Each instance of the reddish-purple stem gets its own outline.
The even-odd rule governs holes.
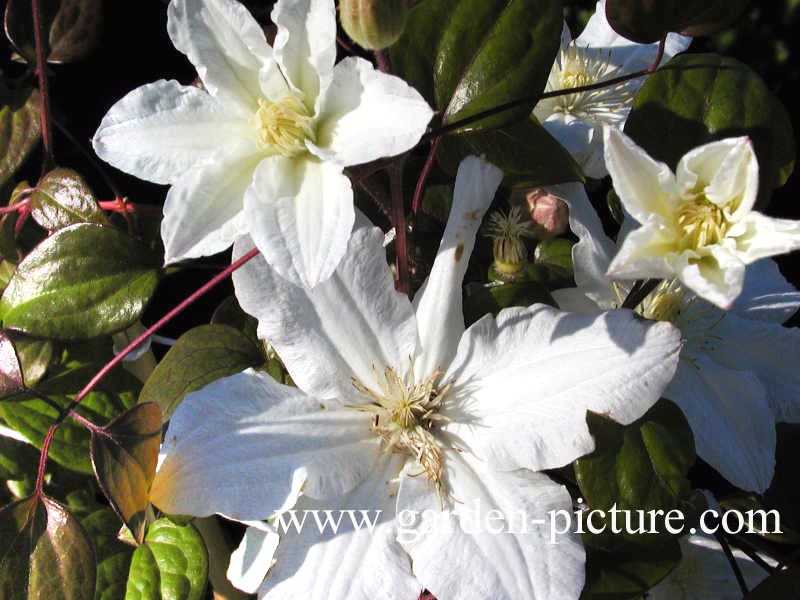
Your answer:
[[[38,78],[40,97],[40,110],[41,130],[45,157],[44,162],[44,171],[48,170],[53,161],[52,136],[50,125],[50,106],[44,39],[44,27],[40,7],[40,0],[31,0],[36,60],[36,69]]]
[[[432,141],[428,156],[418,179],[415,190],[412,203],[412,211],[414,215],[417,215],[420,209],[422,201],[425,184],[432,168],[441,142],[442,137],[435,137]]]

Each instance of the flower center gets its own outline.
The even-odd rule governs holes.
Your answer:
[[[529,238],[533,236],[533,221],[524,219],[522,209],[518,206],[514,206],[506,213],[495,211],[489,217],[486,234],[493,242],[494,267],[501,273],[505,275],[512,275],[520,271],[528,257],[528,251],[523,238]]]
[[[400,377],[394,369],[387,367],[381,375],[376,371],[377,392],[354,379],[353,384],[357,391],[369,400],[369,404],[357,405],[356,409],[374,414],[372,429],[382,441],[384,451],[404,453],[414,457],[418,462],[428,480],[440,491],[442,486],[443,463],[442,450],[433,434],[437,421],[447,420],[438,412],[449,385],[438,386],[441,374],[438,370],[420,383],[409,383]],[[410,376],[413,382],[413,371]]]
[[[536,115],[541,119],[552,113],[566,113],[585,120],[596,120],[602,122],[616,123],[624,119],[627,114],[627,107],[633,96],[630,87],[624,83],[586,91],[562,95],[543,100],[537,106]],[[551,72],[545,91],[553,91],[586,86],[608,80],[619,75],[620,67],[610,64],[610,54],[600,49],[578,46],[573,43],[559,54]]]
[[[676,220],[678,228],[683,237],[684,243],[688,248],[697,249],[719,243],[726,235],[728,223],[721,208],[710,201],[701,193],[684,201],[678,208]]]
[[[263,148],[288,157],[294,157],[307,151],[305,140],[314,142],[316,137],[313,117],[303,101],[294,94],[288,93],[275,103],[265,99],[259,99],[259,107],[255,115],[255,122],[260,144]]]

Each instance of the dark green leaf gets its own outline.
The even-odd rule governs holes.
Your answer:
[[[34,496],[17,501],[0,511],[0,539],[3,543],[0,552],[0,596],[5,600],[93,600],[96,575],[95,559],[92,547],[81,525],[65,507],[48,498]]]
[[[616,32],[629,39],[641,43],[649,43],[658,41],[669,32],[681,32],[692,36],[707,35],[725,27],[737,18],[748,4],[747,0],[607,0],[606,12],[609,23]]]
[[[201,600],[206,584],[208,564],[207,553],[201,536],[191,524],[178,525],[168,519],[160,519],[149,527],[144,543],[135,550],[131,564],[125,600]]]
[[[637,96],[631,113],[625,125],[625,132],[641,145],[656,159],[666,162],[674,169],[682,155],[697,146],[728,137],[748,135],[753,143],[760,168],[760,207],[765,204],[774,188],[783,185],[793,169],[795,156],[792,126],[785,109],[753,70],[736,60],[711,54],[683,54],[673,59],[664,67],[649,77]]]
[[[112,509],[105,507],[99,507],[93,512],[80,521],[93,545],[97,561],[97,572],[95,596],[95,600],[123,600],[134,547],[122,542],[116,538],[121,525],[119,519]]]
[[[52,339],[73,340],[90,338],[119,331],[129,326],[139,318],[156,287],[159,276],[158,261],[150,251],[138,241],[112,228],[88,224],[78,224],[61,229],[40,243],[19,265],[0,300],[0,313],[4,326],[33,335]]]
[[[235,296],[230,296],[224,300],[216,309],[213,314],[211,320],[211,324],[226,325],[234,328],[245,334],[255,346],[260,346],[261,342],[258,338],[257,332],[258,320],[245,312],[240,306]]]
[[[32,88],[22,88],[14,93],[8,90],[4,81],[0,80],[0,188],[4,185],[9,177],[19,168],[36,145],[41,135],[41,130],[39,114],[39,92]]]
[[[47,47],[45,52],[48,62],[55,63],[70,62],[84,57],[91,51],[98,39],[102,23],[102,9],[101,0],[40,0],[43,28],[47,33]],[[30,62],[35,62],[35,42],[30,0],[7,0],[5,16],[5,26],[6,34],[21,56]]]
[[[77,223],[109,224],[105,214],[98,205],[90,188],[79,174],[69,169],[57,168],[44,176],[39,182],[36,189],[31,198],[31,215],[40,226],[51,231]]]
[[[77,409],[80,414],[96,424],[103,425],[135,404],[138,396],[140,385],[137,378],[118,367],[110,373],[86,397]],[[17,431],[40,447],[45,434],[58,415],[59,410],[42,400],[22,393],[17,401],[0,403],[0,415]],[[89,435],[84,427],[68,419],[57,430],[50,448],[49,456],[60,465],[82,473],[92,474],[92,467],[89,457]],[[102,363],[71,364],[52,369],[53,373],[34,387],[39,393],[45,395],[60,408],[66,406],[100,368]]]
[[[572,248],[575,242],[562,238],[553,238],[539,241],[534,252],[535,263],[549,265],[561,269],[566,276],[570,276],[573,270],[572,255]]]
[[[440,112],[444,124],[457,121],[505,103],[531,97],[530,102],[514,110],[504,112],[468,126],[472,129],[498,126],[527,116],[535,105],[536,97],[543,89],[559,47],[562,24],[562,9],[560,0],[427,0],[412,8],[404,35],[390,50],[395,71],[424,94]]]
[[[214,380],[240,372],[249,367],[259,366],[265,361],[261,352],[245,334],[227,325],[204,325],[186,332],[169,351],[155,369],[145,384],[140,397],[140,402],[154,402],[161,407],[163,419],[167,420],[186,394],[199,389]]]
[[[0,436],[0,480],[22,482],[27,486],[33,483],[38,465],[39,452],[29,444],[4,436]]]
[[[155,474],[161,438],[161,413],[157,404],[145,403],[135,406],[113,420],[99,432],[91,432],[91,455],[94,471],[99,485],[136,540],[141,543],[144,537],[149,493]]]
[[[430,185],[425,187],[421,206],[422,212],[433,217],[442,223],[446,223],[449,215],[452,203],[454,189],[452,185]]]
[[[781,571],[772,575],[763,581],[748,594],[744,598],[744,600],[773,600],[777,599],[788,600],[800,598],[800,568],[794,567],[787,570]]]
[[[606,511],[615,508],[624,511],[664,511],[653,524],[648,513],[640,520],[636,512],[632,513],[631,529],[647,531],[646,535],[628,532],[639,540],[658,536],[652,533],[653,527],[661,534],[668,535],[662,516],[669,510],[681,510],[686,518],[679,526],[687,530],[702,505],[702,496],[692,492],[691,487],[686,475],[696,458],[692,432],[681,410],[669,401],[661,400],[641,418],[628,426],[621,425],[601,415],[591,412],[587,412],[587,423],[596,443],[595,452],[575,461],[575,473],[582,493],[591,508]],[[678,521],[672,521],[672,527],[679,527]]]
[[[583,539],[587,554],[586,575],[586,585],[580,600],[624,600],[638,598],[672,571],[681,560],[680,546],[676,538],[664,538],[657,544],[638,544],[629,539],[604,532],[598,535],[584,534]]]
[[[440,166],[451,175],[455,175],[459,164],[463,158],[471,154],[483,156],[503,171],[505,185],[521,187],[534,187],[572,181],[582,181],[583,177],[580,168],[569,154],[535,119],[530,118],[496,129],[477,131],[465,134],[444,136],[440,147],[438,158]]]

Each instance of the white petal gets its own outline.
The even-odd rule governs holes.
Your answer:
[[[349,491],[368,475],[378,454],[377,440],[370,430],[370,417],[334,402],[323,402],[294,388],[279,384],[267,374],[250,369],[240,374],[218,380],[187,396],[172,416],[162,449],[163,456],[151,492],[151,501],[166,513],[202,516],[218,513],[239,520],[265,519],[292,506],[301,490],[308,496],[318,498],[336,497]]]
[[[444,402],[443,413],[451,419],[443,428],[496,468],[508,470],[522,467],[537,470],[561,467],[592,450],[595,445],[586,425],[586,410],[602,413],[623,424],[630,423],[646,412],[657,400],[674,373],[680,349],[680,332],[667,323],[644,322],[628,310],[592,315],[565,313],[540,304],[526,309],[506,309],[499,314],[496,321],[490,316],[482,318],[465,332],[453,364],[442,379],[454,383]]]
[[[344,254],[355,217],[352,188],[349,180],[336,164],[309,159],[274,156],[264,159],[255,172],[252,186],[245,195],[244,202],[253,240],[266,259],[277,272],[297,285],[313,287],[331,275]]]
[[[255,593],[261,585],[273,561],[273,556],[278,545],[279,537],[276,531],[267,531],[254,527],[248,527],[239,546],[232,554],[226,575],[229,581],[237,588],[249,594]]]
[[[757,212],[750,212],[737,224],[744,229],[743,233],[737,236],[736,243],[739,256],[747,265],[760,259],[790,252],[800,249],[800,221],[771,218]]]
[[[565,288],[552,291],[551,294],[560,309],[564,311],[585,314],[592,314],[602,311],[596,302],[591,299],[579,288]]]
[[[586,193],[584,186],[578,183],[570,183],[546,188],[548,192],[564,201],[569,206],[569,222],[571,231],[578,237],[578,242],[572,246],[572,257],[574,268],[574,276],[576,284],[586,295],[607,308],[616,298],[612,286],[605,276],[616,250],[614,243],[606,236],[601,222]]]
[[[409,558],[395,540],[397,528],[395,514],[396,479],[403,462],[401,456],[384,455],[369,477],[349,494],[328,502],[314,501],[302,497],[294,510],[297,521],[306,519],[299,534],[293,526],[283,535],[275,556],[276,562],[258,597],[270,600],[364,600],[388,599],[412,600],[420,594],[421,588],[412,574]],[[316,511],[324,530],[318,527],[314,514],[303,511]],[[326,521],[326,511],[330,511],[331,521]],[[335,533],[332,527],[339,522]]]
[[[234,107],[244,116],[252,116],[257,109],[261,91],[259,73],[271,60],[272,51],[267,43],[262,29],[243,5],[235,0],[172,0],[168,7],[168,32],[176,48],[185,54],[196,68],[199,75],[209,93],[228,106]]]
[[[742,594],[733,570],[721,546],[710,534],[700,533],[680,539],[682,558],[676,569],[647,593],[648,600],[741,600]],[[744,577],[749,590],[753,590],[769,574],[742,551],[733,548],[733,554]]]
[[[758,191],[758,164],[752,145],[747,137],[729,138],[697,147],[686,154],[680,159],[676,171],[677,180],[679,189],[687,193],[695,193],[699,189],[703,190],[708,200],[725,209],[732,221],[737,221],[750,211],[756,199]]]
[[[675,177],[666,164],[654,160],[628,137],[615,128],[608,126],[604,128],[606,166],[612,178],[614,187],[624,207],[632,217],[641,223],[650,220],[651,216],[671,217],[674,207]]]
[[[534,113],[547,131],[551,135],[564,146],[581,168],[586,176],[594,178],[603,178],[607,173],[603,155],[603,133],[601,124],[594,122],[589,122],[579,119],[568,113],[560,112],[551,113],[554,106],[560,106],[557,99],[545,99],[535,106]]]
[[[320,92],[329,84],[336,56],[336,25],[335,4],[330,0],[278,0],[275,4],[271,15],[272,21],[278,26],[274,44],[275,57],[292,84],[304,94],[304,100],[309,107],[314,107]]]
[[[664,395],[681,407],[694,433],[697,454],[733,484],[745,490],[763,493],[768,487],[774,473],[775,428],[771,410],[766,400],[764,387],[751,372],[726,369],[704,355],[690,360],[682,359],[675,376]]]
[[[364,59],[356,57],[347,57],[334,67],[332,83],[322,95],[318,119],[316,143],[311,149],[324,159],[346,166],[364,163],[383,157],[394,156],[413,148],[424,134],[433,112],[419,93],[400,78],[380,72]]]
[[[246,147],[238,154],[221,156],[199,165],[184,174],[168,191],[164,206],[164,216],[161,226],[161,235],[165,248],[165,265],[185,259],[212,255],[227,249],[231,243],[248,229],[243,217],[243,198],[246,190],[251,184],[253,173],[261,158],[248,152]]]
[[[414,369],[423,376],[427,376],[437,368],[444,368],[454,356],[459,339],[464,331],[464,322],[461,287],[475,242],[475,237],[484,215],[490,205],[503,176],[499,169],[482,158],[471,156],[464,159],[459,166],[456,179],[453,202],[447,224],[430,274],[414,299],[421,349],[421,353]]]
[[[731,311],[749,319],[759,320],[780,323],[787,321],[800,307],[800,292],[783,277],[775,261],[768,259],[762,259],[748,266],[746,270],[745,279],[742,292],[732,306]]]
[[[769,323],[740,318],[733,314],[729,314],[716,325],[711,333],[720,338],[720,343],[716,344],[710,354],[715,361],[731,369],[744,370],[754,373],[766,388],[767,400],[772,408],[776,421],[800,422],[800,338],[800,330],[793,328],[786,328],[777,323]]]
[[[388,365],[402,371],[416,353],[416,323],[411,305],[406,296],[396,291],[382,244],[383,236],[380,230],[371,226],[357,228],[351,236],[346,253],[332,277],[310,290],[296,286],[282,278],[260,257],[256,257],[234,273],[233,280],[237,298],[244,309],[259,320],[258,335],[273,345],[297,385],[308,393],[324,398],[345,398],[355,393],[350,377],[355,377],[368,386],[374,379],[373,367],[381,371]],[[241,256],[252,248],[250,239],[243,239],[234,245],[234,257]]]
[[[584,30],[576,40],[577,45],[600,49],[609,52],[611,64],[621,67],[620,75],[648,68],[652,65],[656,58],[658,50],[658,43],[646,44],[639,44],[631,41],[617,34],[610,25],[606,17],[605,6],[605,0],[598,0],[595,12],[590,18]],[[676,54],[687,49],[691,42],[692,38],[678,34],[670,33],[667,38],[664,55],[661,64],[667,61]]]
[[[455,501],[442,509],[441,499],[424,478],[403,475],[398,500],[398,517],[405,520],[397,538],[412,558],[414,573],[424,587],[440,600],[519,600],[578,599],[584,582],[584,552],[578,536],[569,532],[551,537],[552,511],[560,511],[571,516],[571,499],[565,488],[554,483],[545,475],[522,470],[511,473],[500,473],[487,469],[485,464],[469,456],[452,453],[447,456],[447,479],[450,492]],[[563,528],[563,516],[557,520],[557,528]]]
[[[177,81],[160,80],[133,90],[111,107],[103,119],[92,141],[94,149],[100,158],[125,172],[155,183],[172,183],[198,163],[209,159],[225,147],[237,147],[250,137],[255,148],[254,130],[250,124],[206,93],[194,87],[181,86]]]
[[[694,257],[692,251],[686,251],[673,260],[673,264],[675,271],[682,282],[699,296],[720,307],[727,310],[739,295],[743,287],[745,272],[745,265],[740,261],[739,257],[721,246],[709,246],[709,255],[698,258]]]
[[[655,222],[646,222],[645,224],[632,230],[624,236],[619,249],[608,267],[607,276],[616,279],[666,278],[673,274],[675,268],[672,263],[676,260],[675,254],[675,241],[671,231]]]

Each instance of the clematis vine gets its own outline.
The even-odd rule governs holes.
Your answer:
[[[622,129],[631,109],[634,97],[646,78],[640,77],[625,82],[589,91],[541,99],[532,113],[552,135],[569,151],[588,177],[601,178],[607,174],[603,158],[603,126],[611,126]],[[617,34],[611,27],[606,17],[605,0],[598,0],[595,12],[580,35],[573,40],[566,23],[562,35],[561,47],[546,84],[545,92],[590,85],[646,69],[652,65],[658,54],[658,44],[637,44]],[[689,47],[692,38],[676,34],[669,34],[666,39],[662,64]]]
[[[297,387],[281,386],[267,374],[250,370],[215,382],[185,398],[170,422],[150,500],[167,513],[202,515],[217,513],[245,521],[273,519],[289,510],[367,510],[381,515],[372,531],[342,522],[336,532],[309,527],[276,535],[264,524],[250,528],[231,566],[239,584],[265,598],[346,599],[415,598],[424,587],[440,599],[579,598],[584,582],[584,552],[578,537],[570,532],[549,544],[550,510],[572,510],[569,493],[540,471],[566,465],[595,447],[585,420],[587,410],[604,413],[622,423],[631,423],[653,405],[674,373],[680,346],[678,331],[669,324],[642,321],[629,310],[593,315],[568,314],[544,305],[507,309],[464,328],[461,287],[480,222],[500,182],[502,173],[484,161],[470,156],[459,167],[451,212],[430,276],[412,302],[395,290],[382,245],[383,232],[358,220],[344,257],[330,279],[309,290],[279,277],[266,260],[255,258],[235,274],[235,290],[242,307],[258,319],[258,334],[278,351]],[[497,513],[509,525],[513,515],[524,514],[530,526],[499,532],[466,525]],[[250,250],[253,242],[245,237],[234,245],[236,257]]]
[[[776,421],[800,422],[800,377],[795,366],[800,362],[800,331],[781,326],[800,306],[800,293],[783,278],[774,261],[764,258],[748,266],[741,294],[726,312],[698,296],[678,279],[666,279],[635,310],[646,319],[669,322],[680,328],[684,342],[677,371],[663,395],[681,407],[694,433],[697,454],[737,487],[762,494],[768,487],[774,474]],[[607,280],[605,273],[617,250],[616,246],[603,232],[602,226],[583,189],[578,183],[558,188],[558,194],[570,205],[570,225],[580,241],[572,248],[577,288],[557,290],[552,294],[562,309],[588,314],[620,307],[633,282]]]
[[[758,193],[758,163],[749,138],[730,138],[698,147],[682,156],[674,174],[666,164],[656,161],[624,134],[612,128],[605,130],[606,142],[606,162],[624,210],[632,217],[618,253],[608,267],[608,275],[615,278],[678,278],[686,288],[723,309],[728,309],[742,290],[746,265],[763,258],[800,249],[800,222],[771,218],[752,210]]]
[[[334,65],[336,54],[336,14],[333,0],[277,0],[271,15],[277,29],[274,47],[268,45],[260,25],[237,0],[172,0],[168,8],[168,32],[176,48],[185,54],[197,69],[203,89],[163,80],[137,88],[111,107],[92,140],[97,155],[121,170],[153,182],[171,184],[165,203],[161,232],[166,252],[165,263],[217,253],[229,247],[238,236],[249,235],[275,271],[294,282],[313,286],[330,276],[344,253],[354,220],[353,192],[342,168],[405,152],[419,141],[433,112],[417,92],[400,79],[380,72],[362,58],[349,57]]]

